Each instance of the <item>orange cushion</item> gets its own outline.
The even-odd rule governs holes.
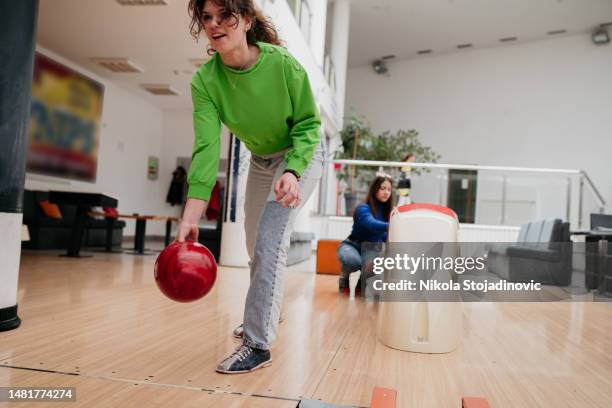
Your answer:
[[[62,219],[62,215],[60,210],[58,206],[55,204],[51,203],[47,200],[42,201],[38,203],[47,217],[58,219]]]
[[[336,253],[341,241],[337,240],[318,240],[317,247],[316,269],[316,273],[340,275],[341,271],[341,266]]]

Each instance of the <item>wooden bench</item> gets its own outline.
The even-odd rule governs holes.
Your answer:
[[[169,245],[171,240],[171,228],[172,222],[179,222],[180,218],[172,216],[146,215],[137,214],[119,214],[115,216],[111,216],[103,212],[90,211],[89,216],[103,216],[107,222],[107,230],[105,252],[121,252],[112,250],[112,236],[113,224],[115,220],[120,218],[127,219],[132,219],[136,220],[136,227],[133,253],[140,255],[146,254],[144,246],[146,227],[146,222],[149,220],[166,222],[165,241],[165,246]]]

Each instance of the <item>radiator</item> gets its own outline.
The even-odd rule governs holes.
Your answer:
[[[459,233],[459,242],[516,242],[519,234],[520,227],[513,226],[493,225],[469,224],[460,224]]]

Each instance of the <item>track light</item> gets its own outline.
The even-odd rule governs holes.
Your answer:
[[[374,61],[373,60],[372,67],[375,73],[380,75],[384,74],[388,72],[388,69],[384,61],[378,59]]]

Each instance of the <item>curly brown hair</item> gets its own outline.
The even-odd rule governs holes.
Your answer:
[[[276,29],[272,23],[253,2],[253,0],[190,0],[188,6],[189,15],[191,19],[190,26],[190,33],[197,41],[203,29],[203,10],[206,2],[211,1],[217,6],[223,10],[223,16],[226,20],[231,19],[235,20],[235,28],[238,24],[238,16],[246,17],[250,17],[252,21],[251,27],[246,34],[247,43],[253,45],[258,41],[285,47],[284,44],[280,38]],[[215,49],[209,48],[209,53],[215,53]]]

